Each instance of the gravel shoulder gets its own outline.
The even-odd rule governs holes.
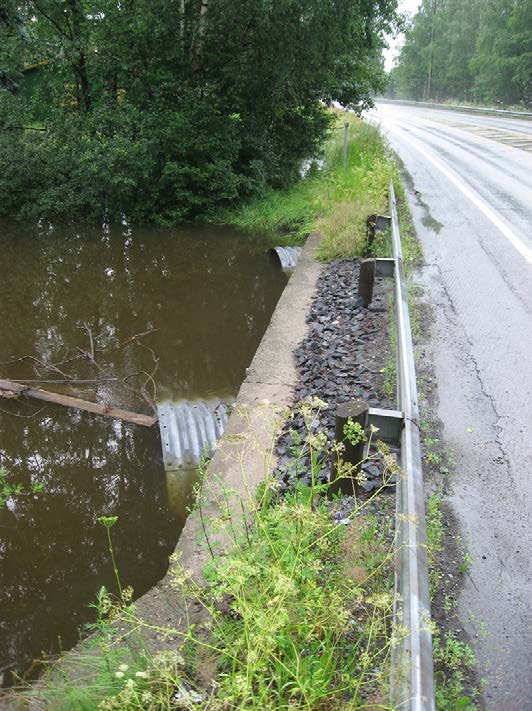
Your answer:
[[[390,285],[383,277],[376,280],[373,302],[368,309],[359,305],[357,294],[359,263],[354,260],[335,260],[324,269],[318,280],[315,294],[307,317],[308,333],[294,353],[298,378],[293,399],[297,402],[313,397],[318,397],[328,404],[315,428],[326,432],[329,440],[334,440],[336,406],[357,399],[363,400],[371,407],[395,409],[390,396],[385,394],[385,374],[390,358],[390,324],[388,304]],[[275,472],[285,488],[296,478],[309,483],[309,461],[299,461],[300,471],[294,470],[289,449],[295,432],[305,435],[302,415],[296,415],[285,426],[277,444],[278,466]],[[382,486],[382,471],[378,455],[363,464],[365,479],[362,485],[363,492],[370,493]],[[326,481],[329,473],[328,468],[321,472],[322,481]]]

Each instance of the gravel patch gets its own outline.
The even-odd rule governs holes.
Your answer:
[[[314,429],[326,432],[330,442],[334,439],[336,405],[355,399],[365,400],[370,407],[395,409],[395,403],[384,393],[384,369],[390,357],[390,324],[388,302],[391,284],[383,278],[376,278],[373,301],[369,308],[359,305],[357,295],[359,260],[340,260],[329,264],[320,277],[307,319],[309,330],[307,336],[294,353],[298,374],[298,381],[295,391],[295,401],[299,402],[317,397],[329,404],[327,409],[320,413]],[[308,434],[302,413],[297,412],[285,425],[277,444],[278,465],[274,473],[286,490],[296,479],[310,484],[310,462],[308,457],[294,457],[294,444],[305,440]],[[382,486],[382,468],[379,454],[371,451],[371,457],[363,466],[366,480],[361,486],[367,493]],[[327,481],[329,470],[327,465],[319,474],[320,481]]]

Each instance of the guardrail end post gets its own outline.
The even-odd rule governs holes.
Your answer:
[[[358,295],[360,303],[366,307],[372,302],[376,268],[375,263],[375,259],[371,258],[361,260],[360,265],[358,288]]]
[[[349,420],[360,425],[362,429],[366,430],[369,408],[366,402],[362,400],[356,400],[338,405],[336,413],[335,441],[343,443],[345,448],[341,456],[341,460],[354,466],[353,475],[349,477],[337,478],[338,472],[337,461],[333,461],[331,468],[330,477],[331,486],[328,492],[332,495],[340,492],[346,495],[358,495],[360,487],[357,478],[364,456],[364,439],[354,445],[345,437],[344,428]]]

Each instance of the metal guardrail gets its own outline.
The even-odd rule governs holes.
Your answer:
[[[390,190],[391,231],[394,266],[394,286],[397,353],[397,378],[398,406],[405,416],[401,437],[401,462],[403,474],[397,482],[397,499],[396,503],[397,527],[395,601],[395,642],[393,650],[394,674],[391,691],[394,708],[409,711],[434,711],[435,707],[427,548],[418,401],[413,347],[402,249],[395,193],[391,183]]]
[[[514,111],[502,109],[496,109],[463,105],[441,104],[439,103],[414,101],[398,99],[390,99],[382,97],[376,97],[375,101],[384,103],[419,107],[424,108],[434,108],[451,111],[476,114],[497,115],[528,120],[532,119],[532,113],[528,112]]]
[[[428,566],[418,400],[413,346],[400,231],[394,187],[390,182],[390,217],[372,215],[368,217],[368,247],[371,252],[375,230],[391,228],[392,258],[364,258],[360,264],[358,291],[359,302],[368,307],[372,300],[375,275],[394,277],[394,304],[397,350],[397,381],[398,411],[368,409],[368,423],[379,427],[381,439],[400,443],[402,473],[397,482],[394,620],[391,696],[393,708],[405,711],[435,711]]]

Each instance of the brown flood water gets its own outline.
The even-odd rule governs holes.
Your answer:
[[[266,238],[242,235],[226,228],[201,227],[165,230],[117,226],[102,230],[69,228],[30,230],[0,225],[1,302],[0,378],[62,380],[62,374],[29,360],[9,362],[29,355],[78,379],[118,378],[114,381],[80,385],[45,384],[41,387],[139,412],[152,412],[139,390],[146,380],[145,394],[160,400],[235,396],[287,280],[266,251],[272,245]],[[27,674],[33,659],[68,648],[79,639],[80,629],[94,617],[89,607],[101,585],[115,591],[104,528],[96,522],[101,515],[119,516],[112,533],[123,584],[132,586],[138,597],[163,576],[183,523],[186,493],[169,497],[157,426],[149,429],[36,401],[0,399],[0,461],[10,485],[21,484],[23,491],[0,502],[0,667],[8,684],[12,672]],[[92,335],[96,365],[78,351],[91,351],[88,327]],[[130,336],[157,329],[135,341]],[[30,487],[36,484],[43,490],[32,495]]]

